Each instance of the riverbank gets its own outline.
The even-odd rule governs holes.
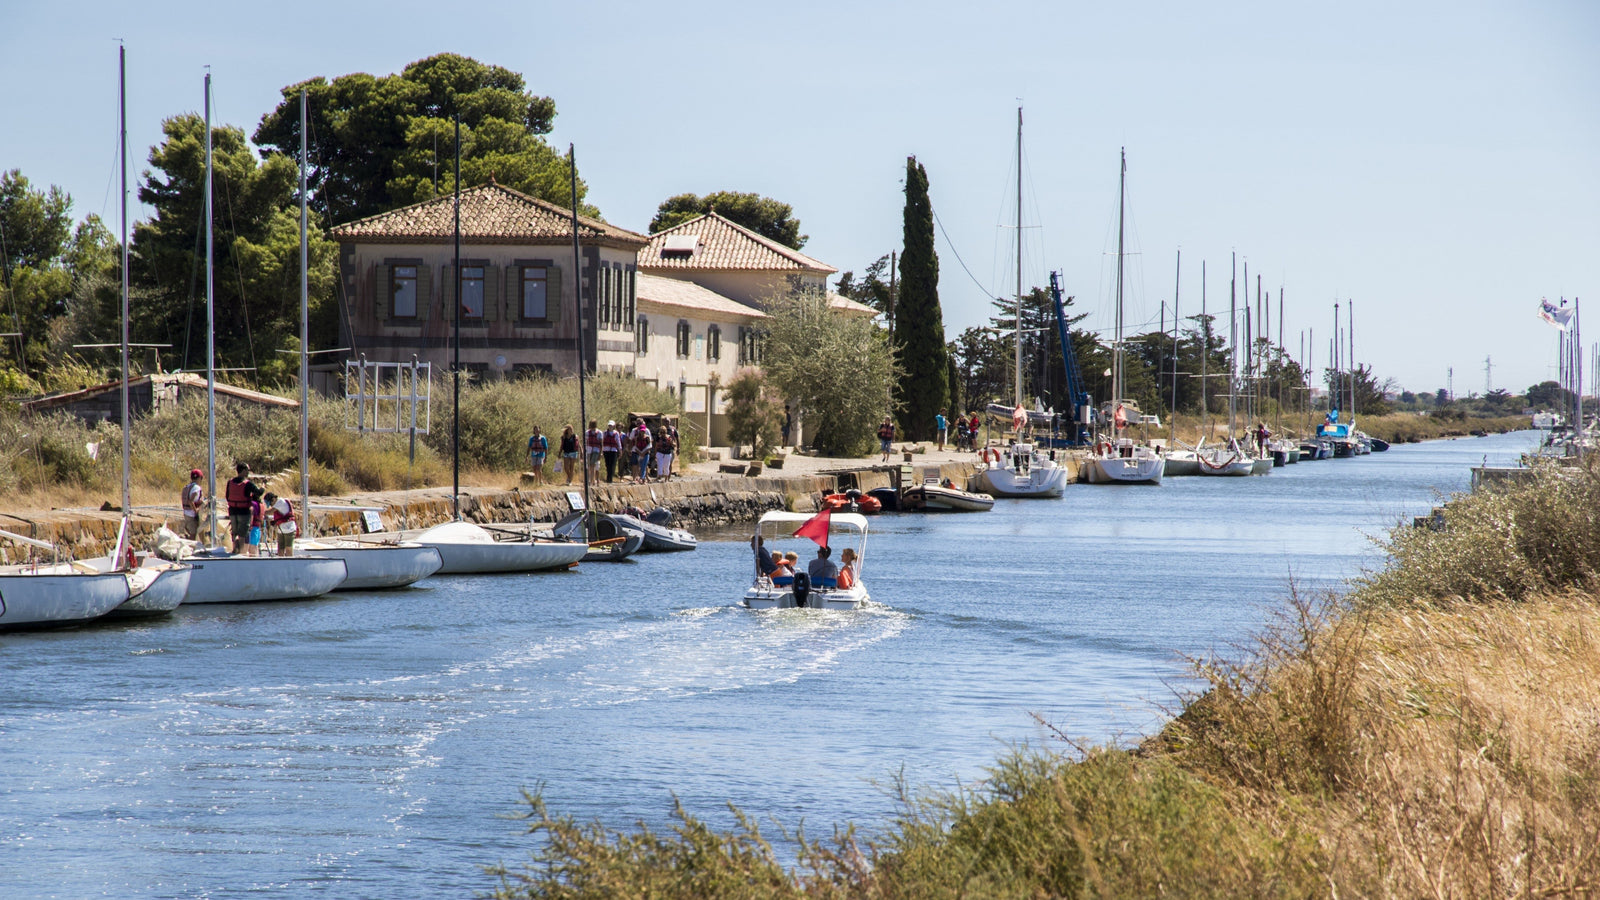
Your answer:
[[[610,831],[558,815],[534,796],[527,817],[539,848],[530,867],[503,872],[502,897],[699,896],[800,897],[1059,896],[1584,896],[1600,885],[1600,565],[1600,472],[1591,467],[1583,479],[1542,471],[1528,483],[1464,496],[1447,507],[1442,529],[1395,528],[1384,547],[1393,562],[1343,596],[1292,596],[1246,655],[1203,658],[1194,668],[1203,685],[1159,732],[1136,747],[1085,746],[1050,728],[1062,744],[1013,752],[996,762],[987,781],[955,792],[925,793],[900,784],[902,811],[879,837],[839,830],[833,839],[801,843],[798,868],[783,866],[751,822],[719,834],[679,807],[676,832]]]

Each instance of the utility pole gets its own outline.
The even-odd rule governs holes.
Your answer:
[[[1484,368],[1485,374],[1485,394],[1492,392],[1492,358],[1486,355]]]

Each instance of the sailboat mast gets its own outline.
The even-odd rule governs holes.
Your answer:
[[[1206,261],[1202,259],[1202,277],[1201,356],[1201,399],[1202,411],[1206,427],[1209,434],[1209,406],[1207,400],[1207,392],[1209,349],[1209,342],[1211,334],[1210,321],[1207,315],[1206,294]]]
[[[205,175],[204,198],[205,238],[205,280],[207,335],[207,470],[208,478],[207,501],[211,508],[209,536],[209,546],[216,546],[217,537],[215,507],[216,475],[215,386],[215,343],[213,257],[213,238],[212,229],[213,209],[211,107],[211,76],[208,71],[204,79]]]
[[[121,201],[120,206],[121,277],[120,282],[121,324],[121,383],[120,392],[122,423],[122,471],[121,500],[124,519],[132,515],[130,482],[131,458],[129,380],[129,254],[127,216],[128,194],[126,105],[125,76],[125,47],[119,47],[119,145]]]
[[[1353,330],[1353,300],[1349,300],[1346,305],[1347,320],[1348,324],[1347,337],[1349,348],[1349,381],[1350,385],[1349,406],[1352,422],[1356,412],[1357,399],[1356,394],[1356,365],[1354,359]]]
[[[1014,402],[1017,407],[1022,406],[1021,363],[1021,332],[1022,264],[1022,107],[1017,110],[1017,132],[1016,153],[1017,173],[1016,196],[1016,288],[1014,312],[1014,356]]]
[[[1124,224],[1126,163],[1125,148],[1122,148],[1120,157],[1119,180],[1119,208],[1116,288],[1116,307],[1113,390],[1113,435],[1117,430],[1115,411],[1117,405],[1122,402],[1124,390],[1123,385],[1122,356],[1123,328],[1123,285],[1125,229]]]
[[[301,512],[298,518],[303,525],[302,537],[310,537],[310,501],[308,457],[309,451],[309,404],[308,377],[309,332],[308,311],[309,298],[308,283],[308,223],[307,200],[307,120],[308,92],[302,89],[300,100],[300,152],[299,181],[300,203],[300,385],[301,418],[300,427]]]
[[[1229,439],[1234,438],[1236,412],[1238,365],[1237,333],[1236,329],[1237,315],[1237,253],[1233,253],[1233,268],[1230,279],[1230,323],[1229,336],[1230,352],[1228,385],[1229,383]]]
[[[1332,367],[1331,387],[1333,396],[1330,401],[1330,410],[1337,410],[1340,405],[1340,397],[1344,383],[1344,377],[1340,368],[1341,342],[1339,334],[1340,330],[1340,303],[1336,300],[1334,307],[1333,337],[1330,342],[1330,360]]]
[[[455,142],[454,191],[454,249],[453,268],[455,308],[453,318],[454,325],[452,338],[453,348],[452,376],[453,382],[452,452],[453,474],[452,507],[454,521],[460,521],[460,473],[459,456],[460,430],[459,426],[460,358],[460,334],[462,306],[460,292],[461,284],[460,267],[460,115],[458,109],[454,116]]]
[[[1169,429],[1170,438],[1175,439],[1175,422],[1178,405],[1178,367],[1179,317],[1179,302],[1181,290],[1181,249],[1178,249],[1175,270],[1175,280],[1172,353],[1172,404],[1170,414],[1172,418]]]
[[[580,426],[585,429],[582,463],[585,507],[589,511],[590,474],[587,445],[587,414],[585,389],[586,375],[586,362],[584,334],[584,320],[581,293],[582,284],[577,206],[575,147],[569,142],[572,241],[574,265],[574,281],[577,297],[577,317],[579,386],[580,390]],[[593,517],[585,516],[586,536],[593,526]],[[596,303],[603,302],[596,290]],[[595,283],[598,289],[598,277]]]

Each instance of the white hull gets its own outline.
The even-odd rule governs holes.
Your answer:
[[[1219,453],[1213,455],[1201,454],[1198,458],[1199,473],[1203,476],[1216,476],[1239,477],[1252,475],[1255,463],[1247,457],[1234,453]]]
[[[120,574],[0,574],[0,630],[16,627],[70,624],[100,618],[129,599],[128,581]]]
[[[1094,456],[1084,463],[1090,484],[1160,484],[1164,469],[1164,462],[1159,456]]]
[[[639,530],[643,535],[643,542],[639,552],[669,552],[693,550],[697,548],[697,538],[692,534],[684,530],[638,519],[632,516],[614,515],[630,527]]]
[[[864,605],[871,599],[865,589],[859,584],[848,589],[814,590],[809,592],[805,608],[835,610],[854,610]],[[797,607],[792,589],[787,587],[769,587],[755,586],[748,590],[744,597],[744,604],[751,609],[792,609]]]
[[[903,503],[909,504],[909,508],[920,508],[932,511],[952,511],[957,512],[988,511],[992,509],[995,502],[993,497],[986,494],[973,493],[935,485],[922,485],[905,490]]]
[[[348,577],[335,589],[340,591],[393,589],[409,585],[439,571],[444,562],[438,548],[413,544],[398,546],[367,545],[360,542],[317,539],[296,542],[296,552],[305,552],[320,557],[344,560]]]
[[[1063,495],[1066,482],[1066,469],[1058,466],[1034,467],[1025,472],[1019,472],[1012,469],[996,465],[979,471],[977,478],[982,491],[994,497],[1017,498],[1057,498]]]
[[[1182,477],[1197,476],[1201,474],[1199,461],[1197,455],[1191,451],[1176,451],[1165,454],[1163,473],[1164,477]]]
[[[123,573],[129,585],[130,597],[110,615],[116,617],[132,617],[166,615],[176,609],[186,598],[193,572],[191,566],[166,563],[148,565]]]
[[[440,574],[528,572],[550,569],[564,569],[581,560],[588,551],[588,544],[580,542],[526,541],[496,541],[488,531],[472,523],[452,522],[427,529],[416,537],[416,543],[437,548],[442,558]]]
[[[1274,460],[1270,455],[1252,460],[1252,474],[1257,475],[1265,475],[1270,473],[1274,467]]]
[[[347,569],[343,560],[312,557],[214,557],[197,556],[184,559],[193,569],[185,604],[230,603],[305,599],[320,596],[336,589],[346,579]]]

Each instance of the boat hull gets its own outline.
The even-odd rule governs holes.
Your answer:
[[[994,498],[986,494],[975,493],[931,485],[908,488],[903,495],[903,503],[906,509],[917,509],[942,512],[967,512],[988,511],[992,509],[995,502]]]
[[[353,542],[334,542],[315,540],[297,543],[297,552],[306,552],[316,556],[344,560],[348,577],[335,589],[339,591],[393,589],[408,586],[440,570],[444,562],[437,548],[425,546],[368,546]]]
[[[697,540],[694,535],[684,530],[624,515],[613,515],[629,527],[642,533],[644,539],[638,552],[674,552],[692,550],[697,548]]]
[[[1272,456],[1267,456],[1258,458],[1252,460],[1252,469],[1251,474],[1256,475],[1265,475],[1269,474],[1275,466],[1275,462]]]
[[[142,566],[138,569],[123,573],[129,584],[130,597],[108,615],[112,618],[139,618],[167,615],[180,606],[186,598],[193,572],[189,565],[163,563],[153,566]]]
[[[982,492],[994,497],[1013,498],[1058,498],[1063,495],[1066,482],[1066,469],[1058,466],[1043,468],[1034,467],[1023,473],[997,466],[981,470],[976,477]]]
[[[1165,457],[1163,472],[1164,477],[1187,477],[1200,475],[1200,467],[1198,459],[1194,454],[1186,451],[1168,453]]]
[[[496,541],[481,527],[469,523],[455,522],[433,527],[419,534],[415,541],[420,544],[437,548],[442,558],[442,565],[437,574],[479,574],[526,572],[567,568],[581,560],[590,548],[582,542],[536,541]]]
[[[126,601],[129,595],[128,581],[120,574],[0,574],[0,630],[69,625],[100,618]]]
[[[231,557],[191,557],[184,560],[194,568],[184,602],[188,604],[233,603],[307,599],[327,594],[345,582],[347,570],[344,560],[312,557]]]
[[[853,610],[863,606],[871,599],[865,589],[858,585],[846,590],[813,590],[808,594],[804,608],[832,610]],[[744,597],[744,605],[751,609],[798,609],[792,589],[779,587],[758,587],[748,589]]]
[[[1164,460],[1158,456],[1094,456],[1084,463],[1090,484],[1160,484],[1164,471]]]

